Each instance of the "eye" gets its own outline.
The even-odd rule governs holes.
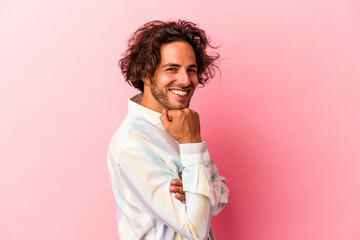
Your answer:
[[[169,72],[174,71],[177,69],[175,68],[169,68],[167,69],[165,70],[167,71],[171,71]]]
[[[197,73],[197,69],[193,68],[189,69],[188,68],[188,72],[193,73]]]

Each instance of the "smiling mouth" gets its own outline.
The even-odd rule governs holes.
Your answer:
[[[173,89],[169,89],[170,93],[171,91],[172,93],[180,96],[183,97],[187,96],[190,92],[190,90],[185,90]]]

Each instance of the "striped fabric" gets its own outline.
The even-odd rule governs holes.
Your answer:
[[[210,228],[211,217],[219,213],[228,201],[228,191],[225,178],[218,175],[217,169],[208,152],[206,143],[180,144],[166,132],[159,118],[160,114],[138,104],[142,97],[141,93],[128,100],[128,114],[122,124],[117,130],[111,140],[108,153],[108,162],[111,184],[118,208],[117,215],[118,230],[120,239],[156,239],[160,240],[173,239],[215,239]],[[180,178],[183,182],[183,187],[186,197],[186,204],[182,203],[174,197],[174,193],[169,192],[170,180]]]

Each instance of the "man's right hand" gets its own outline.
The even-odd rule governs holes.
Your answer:
[[[190,108],[186,108],[181,110],[168,110],[170,111],[163,110],[162,115],[161,113],[160,119],[162,122],[165,129],[170,135],[172,137],[176,140],[181,143],[197,143],[202,141],[200,134],[200,126],[199,117],[198,113],[193,110],[188,109]]]

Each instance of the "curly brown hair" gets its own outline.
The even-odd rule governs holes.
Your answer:
[[[206,36],[205,31],[201,29],[195,24],[191,22],[183,20],[165,22],[156,20],[147,23],[142,26],[132,35],[127,44],[127,49],[124,53],[118,64],[125,79],[128,83],[143,92],[144,90],[144,85],[143,78],[152,78],[155,72],[156,68],[160,62],[160,47],[164,44],[179,41],[186,42],[190,44],[194,50],[198,69],[198,80],[201,85],[203,85],[209,81],[209,79],[214,77],[216,69],[220,70],[215,63],[219,58],[219,54],[217,52],[210,56],[206,51],[206,47],[216,48],[210,44],[210,39]]]

